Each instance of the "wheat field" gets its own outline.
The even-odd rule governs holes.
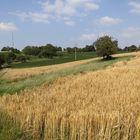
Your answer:
[[[91,61],[99,59],[100,58],[90,58],[92,59],[83,60],[72,62],[61,64],[52,65],[39,67],[30,68],[16,69],[11,69],[9,68],[3,71],[5,74],[6,71],[6,74],[4,76],[4,78],[11,80],[23,79],[37,75],[42,74],[47,74],[53,72],[55,72],[59,70],[63,70],[64,69],[73,67],[79,65],[87,63]],[[135,55],[138,53],[133,52],[135,53],[133,53],[119,54],[113,55],[118,57],[123,56]]]
[[[30,77],[41,74],[46,74],[60,70],[65,69],[63,68],[68,68],[83,64],[97,59],[99,58],[94,58],[90,59],[84,60],[72,62],[61,64],[52,65],[39,67],[30,68],[14,69],[7,69],[3,71],[7,73],[4,76],[4,78],[12,80],[21,79],[27,78]]]
[[[20,95],[5,95],[0,98],[0,109],[4,110],[12,117],[15,124],[20,124],[20,127],[26,131],[29,131],[33,136],[33,140],[139,140],[140,138],[140,55],[138,52],[136,57],[127,62],[119,62],[108,68],[104,70],[99,70],[99,71],[83,73],[76,75],[59,78],[51,84],[44,85],[40,87],[37,87],[31,90],[27,90],[23,91]]]

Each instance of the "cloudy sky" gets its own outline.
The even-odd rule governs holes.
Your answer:
[[[43,45],[48,43],[52,43],[59,46],[66,47],[71,47],[77,44],[77,46],[83,46],[86,44],[90,44],[96,40],[100,36],[107,34],[113,37],[118,40],[121,47],[125,47],[127,45],[136,44],[136,45],[140,44],[140,0],[0,0],[0,49],[4,46],[11,46],[12,42],[12,32],[14,33],[14,37],[15,47],[21,49],[27,45]]]

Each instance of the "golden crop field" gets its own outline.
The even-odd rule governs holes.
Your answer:
[[[52,65],[40,67],[29,68],[17,69],[9,69],[3,70],[7,73],[6,74],[4,77],[7,79],[15,80],[18,79],[22,79],[34,76],[34,75],[45,74],[53,72],[64,69],[64,68],[68,68],[83,64],[94,60],[98,59],[100,58],[94,58],[90,59],[84,60],[72,62],[61,64]],[[135,53],[118,54],[114,56],[125,56],[134,55],[137,53],[133,52]]]
[[[6,111],[12,117],[16,124],[20,124],[20,127],[29,132],[33,134],[35,140],[140,140],[140,56],[138,52],[137,56],[130,61],[126,62],[119,62],[110,67],[106,69],[93,72],[82,73],[77,75],[60,78],[56,80],[51,84],[44,85],[33,89],[24,91],[19,95],[5,95],[0,98],[0,108]]]
[[[64,69],[65,68],[74,67],[72,66],[80,65],[84,63],[86,63],[93,60],[95,60],[98,58],[94,58],[90,59],[84,60],[72,62],[61,64],[52,65],[39,67],[30,68],[16,69],[9,69],[3,70],[7,73],[6,74],[4,77],[8,79],[14,80],[18,79],[22,79],[30,77],[36,75],[42,74],[46,74],[52,72],[53,72]]]

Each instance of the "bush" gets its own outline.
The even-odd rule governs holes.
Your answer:
[[[16,61],[24,63],[24,61],[25,63],[27,59],[25,55],[17,55],[16,57]]]
[[[16,59],[16,55],[12,52],[2,51],[4,52],[0,52],[0,68],[2,68],[2,65],[4,64],[8,65],[6,67]]]
[[[3,64],[5,63],[3,55],[0,54],[0,69],[1,69]]]

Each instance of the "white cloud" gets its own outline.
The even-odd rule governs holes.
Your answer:
[[[82,13],[81,12],[81,11],[86,10],[91,11],[99,9],[99,5],[97,5],[97,4],[92,1],[94,0],[55,0],[55,2],[53,3],[49,1],[43,2],[41,4],[43,11],[48,13],[53,14],[57,16],[63,15],[68,16],[74,16]]]
[[[27,12],[29,13],[23,12],[15,12],[17,13],[12,13],[10,14],[18,16],[21,20],[25,21],[26,20],[32,20],[33,22],[37,22],[48,23],[49,22],[48,18],[49,20],[49,15],[46,13],[39,13],[35,12],[37,13],[33,12],[35,13],[31,12]]]
[[[68,4],[67,5],[64,1],[60,0],[57,0],[53,3],[52,3],[49,1],[48,1],[41,3],[42,8],[45,13],[49,13],[49,14],[57,16],[68,15],[66,16],[71,16],[75,14],[76,14],[76,9]]]
[[[118,18],[114,18],[107,16],[100,18],[98,22],[99,22],[99,24],[107,26],[114,25],[122,22],[123,20]]]
[[[28,18],[31,18],[33,20],[31,21],[38,22],[48,23],[48,21],[49,15],[45,13],[29,13]]]
[[[0,31],[13,31],[17,30],[16,24],[15,26],[13,23],[8,23],[0,22]]]
[[[65,21],[65,24],[69,26],[74,26],[75,24],[75,22],[73,21]]]
[[[64,20],[64,23],[68,24],[66,25],[74,24],[74,20],[72,24],[72,21],[65,21],[64,18],[65,17],[73,18],[78,16],[82,16],[82,17],[86,15],[89,11],[93,11],[99,9],[99,5],[94,2],[94,0],[54,0],[53,2],[50,0],[46,0],[43,2],[39,2],[40,6],[41,6],[41,10],[38,12],[23,12],[11,13],[19,17],[23,20],[27,20],[25,19],[31,20],[35,22],[40,22],[47,23],[53,19],[54,20],[58,20],[56,19],[63,20]]]
[[[99,9],[99,5],[98,5],[94,3],[86,3],[85,6],[86,9],[89,10],[95,10]]]
[[[132,13],[136,13],[140,14],[140,3],[136,2],[129,2],[129,4],[127,5],[131,6],[132,9],[129,11]]]
[[[87,41],[92,41],[96,39],[98,37],[94,34],[92,33],[90,34],[83,34],[81,35],[80,40]]]

